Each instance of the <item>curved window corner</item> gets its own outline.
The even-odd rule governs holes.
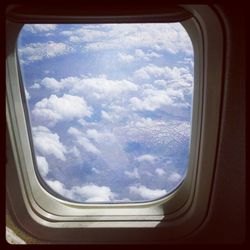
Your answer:
[[[37,237],[47,241],[91,243],[96,242],[112,242],[116,241],[139,242],[171,241],[183,237],[195,229],[205,218],[213,177],[220,109],[223,41],[220,22],[214,11],[206,6],[181,6],[182,14],[170,13],[131,17],[132,22],[126,17],[95,17],[95,22],[91,24],[91,17],[63,16],[64,24],[60,24],[62,17],[59,12],[53,16],[25,16],[12,14],[16,19],[21,18],[17,23],[11,22],[7,23],[7,37],[8,43],[6,65],[7,110],[6,110],[10,150],[8,154],[10,160],[7,166],[7,194],[13,211],[17,202],[23,208],[14,212],[21,226]],[[210,27],[214,22],[219,35],[214,39]],[[138,228],[138,237],[133,237],[130,228]],[[154,228],[164,230],[163,236],[157,234]],[[94,228],[99,235],[97,240],[93,232],[87,228]],[[48,24],[38,24],[41,17]],[[81,232],[82,227],[87,230],[84,237]],[[105,228],[110,228],[106,234],[102,233]],[[146,229],[143,237],[140,228]],[[173,237],[171,231],[177,232]]]

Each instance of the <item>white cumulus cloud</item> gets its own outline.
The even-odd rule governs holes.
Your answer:
[[[121,94],[132,91],[136,91],[138,89],[137,85],[130,81],[126,80],[112,80],[108,79],[103,75],[99,75],[101,76],[91,78],[83,77],[69,77],[58,80],[51,78],[47,77],[42,80],[41,84],[47,88],[54,91],[64,90],[68,90],[70,94],[85,94],[86,96],[90,96],[96,99],[105,98],[113,98]]]
[[[77,29],[62,32],[62,34],[68,37],[71,42],[81,43],[85,43],[85,49],[90,50],[98,50],[121,49],[128,48],[126,49],[138,48],[142,47],[157,51],[164,50],[170,53],[175,54],[179,52],[183,52],[189,55],[192,54],[192,43],[186,31],[180,23],[173,23],[169,24],[111,24],[87,26],[83,26]]]
[[[107,186],[99,186],[92,183],[80,186],[74,186],[69,189],[65,188],[64,184],[57,180],[46,180],[46,183],[55,191],[61,195],[67,198],[80,201],[83,202],[90,202],[88,203],[97,202],[110,202],[114,200],[116,196],[116,194]]]
[[[33,33],[43,32],[47,32],[56,30],[57,26],[56,24],[28,24],[24,25],[24,30],[29,31]]]
[[[124,171],[125,175],[126,175],[130,178],[135,178],[139,179],[140,177],[137,167],[136,169],[135,167],[133,171]]]
[[[173,173],[172,173],[168,176],[167,180],[170,182],[175,182],[173,183],[180,181],[182,177],[181,175],[175,172]]]
[[[135,52],[135,57],[138,58],[148,61],[153,58],[158,58],[162,56],[162,55],[159,54],[154,52],[146,52],[141,49],[136,49]]]
[[[27,100],[31,99],[30,98],[30,95],[26,88],[24,89],[25,91],[25,95]]]
[[[46,182],[51,189],[61,195],[66,198],[73,199],[74,199],[72,192],[72,191],[65,188],[64,184],[57,180],[46,180]]]
[[[143,87],[138,96],[130,97],[130,106],[132,110],[145,111],[154,111],[159,109],[174,113],[182,112],[181,109],[190,107],[190,104],[185,100],[185,96],[189,96],[192,92],[193,77],[191,73],[188,69],[181,67],[175,67],[171,68],[167,66],[165,67],[160,67],[156,65],[150,64],[135,71],[134,75],[136,79],[151,80],[155,79],[155,85],[151,84],[144,84]]]
[[[156,170],[155,171],[157,175],[162,176],[167,172],[163,171],[165,170],[161,168],[156,168]]]
[[[75,140],[76,140],[77,144],[84,148],[87,152],[95,154],[100,154],[100,152],[98,148],[83,134],[85,133],[83,133],[77,129],[73,127],[71,127],[68,129],[68,133],[73,136],[74,136]]]
[[[144,199],[151,200],[159,198],[167,194],[166,190],[164,189],[152,189],[145,187],[147,186],[141,185],[134,185],[129,187],[129,192],[132,194],[138,195]]]
[[[56,95],[52,95],[48,98],[45,98],[35,104],[33,111],[32,109],[32,114],[34,118],[40,121],[45,123],[49,126],[54,126],[57,122],[65,120],[69,121],[78,118],[78,119],[86,117],[90,117],[92,113],[92,108],[88,106],[86,102],[83,97],[76,96],[65,94],[61,97],[57,97]]]
[[[38,168],[39,171],[42,176],[44,177],[48,174],[49,170],[48,162],[47,161],[45,157],[39,156],[37,155],[36,157]]]
[[[145,110],[150,111],[154,111],[157,109],[164,107],[169,106],[172,104],[173,104],[173,100],[167,95],[166,91],[158,90],[149,90],[143,93],[145,93],[145,96],[141,99],[137,97],[133,97],[130,99],[130,103],[132,110],[137,110],[141,111]]]
[[[137,161],[141,162],[145,161],[150,163],[154,163],[154,162],[156,159],[156,157],[152,155],[148,154],[143,154],[145,155],[142,155],[136,158]]]
[[[85,200],[85,202],[110,202],[110,201],[114,200],[115,196],[116,196],[115,193],[113,193],[109,187],[105,186],[98,186],[93,184],[89,184],[89,185],[80,186],[76,186],[72,188],[72,192],[76,195],[80,196],[81,198]]]
[[[135,60],[134,56],[130,55],[131,54],[122,53],[118,53],[118,60],[122,62],[129,63],[133,62]]]
[[[29,87],[31,88],[29,89],[40,89],[41,86],[39,85],[41,84],[35,83]]]
[[[25,45],[25,46],[18,49],[19,54],[24,63],[28,63],[36,61],[42,60],[45,58],[50,58],[66,54],[72,52],[73,50],[72,48],[65,44],[60,42],[58,43],[53,41],[49,41],[45,43],[32,43]]]
[[[160,77],[168,81],[173,81],[177,82],[179,81],[183,81],[185,86],[187,85],[189,86],[191,82],[192,84],[193,78],[190,72],[187,68],[181,67],[172,67],[172,68],[167,66],[163,67],[160,67],[156,65],[152,64],[147,64],[149,65],[144,66],[139,69],[135,71],[135,77],[143,79],[150,79],[151,77],[158,78]]]
[[[47,155],[51,155],[60,160],[64,161],[66,160],[65,153],[67,153],[67,151],[65,147],[60,141],[60,139],[57,133],[53,133],[46,127],[42,126],[32,127],[33,138],[35,146],[35,147],[40,154],[47,156]]]
[[[150,52],[145,51],[141,49],[136,49],[133,54],[130,54],[122,52],[118,53],[118,59],[120,62],[129,63],[130,63],[136,60],[143,60],[148,61],[152,59],[153,58],[158,58],[163,56],[155,52],[150,51]]]
[[[81,26],[83,27],[77,29],[71,30],[65,30],[61,32],[61,34],[68,37],[71,42],[75,43],[88,42],[92,42],[93,40],[100,39],[105,39],[105,38],[107,34],[105,31],[98,30],[89,28],[90,26],[86,27],[86,25]],[[96,24],[95,27],[98,27]]]
[[[51,77],[45,77],[43,80],[42,78],[41,85],[46,87],[47,89],[51,89],[55,91],[57,91],[63,88],[64,87],[60,82],[55,79]]]

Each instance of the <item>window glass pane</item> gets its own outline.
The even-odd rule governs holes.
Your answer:
[[[184,179],[188,167],[190,142],[193,84],[193,48],[188,34],[180,23],[145,23],[137,24],[28,24],[23,27],[18,38],[18,54],[32,133],[36,162],[40,175],[50,188],[67,199],[78,202],[93,203],[143,202],[161,198],[175,189]]]

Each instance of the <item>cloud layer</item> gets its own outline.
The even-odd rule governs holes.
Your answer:
[[[138,24],[33,24],[25,25],[19,36],[18,51],[32,130],[32,137],[34,144],[37,167],[42,177],[51,189],[70,200],[89,203],[144,202],[165,196],[181,183],[185,175],[188,162],[190,142],[193,86],[193,52],[191,40],[181,23]]]
[[[74,186],[70,189],[65,188],[64,184],[59,181],[55,180],[46,180],[47,184],[55,191],[59,194],[69,199],[78,201],[84,199],[84,201],[88,203],[105,202],[111,202],[115,199],[116,194],[111,191],[109,187],[105,186],[99,186],[92,184],[85,185],[81,186]]]
[[[135,186],[131,186],[129,189],[131,194],[134,194],[139,196],[145,199],[149,200],[153,200],[161,197],[167,194],[166,190],[162,189],[151,189],[146,187],[142,185],[139,185]]]
[[[90,50],[108,50],[112,49],[135,48],[143,48],[148,47],[158,51],[163,50],[173,54],[181,52],[188,54],[192,54],[192,47],[190,39],[185,30],[180,24],[135,24],[131,25],[127,24],[108,24],[106,25],[101,25],[97,26],[89,25],[88,28],[81,28],[73,30],[63,31],[62,34],[66,36],[71,42],[80,43],[86,43],[85,49]],[[92,30],[94,26],[96,30]]]
[[[66,160],[65,153],[67,153],[66,147],[61,143],[60,138],[57,133],[53,133],[47,128],[43,126],[39,126],[37,127],[33,127],[32,131],[33,135],[33,138],[36,150],[43,155],[51,155],[60,160],[64,161]],[[40,166],[43,164],[42,169],[46,169],[47,168],[43,166],[47,163],[41,161],[41,157],[39,162],[38,160],[38,165],[40,162]],[[46,172],[46,171],[47,170],[43,171]]]
[[[34,33],[42,32],[42,33],[51,31],[55,31],[57,27],[57,25],[55,24],[34,24],[30,25],[26,25],[24,26],[24,30]]]
[[[24,63],[30,63],[36,61],[40,61],[46,58],[51,58],[69,53],[73,51],[73,49],[67,45],[61,42],[58,43],[53,41],[49,41],[45,43],[32,43],[28,44],[23,47],[18,49],[18,51],[22,59],[23,64]]]
[[[75,118],[79,118],[90,117],[92,113],[92,108],[87,105],[83,97],[76,96],[65,94],[61,97],[57,97],[56,95],[52,95],[48,98],[45,98],[38,102],[36,104],[32,112],[34,118],[40,120],[38,121],[44,122],[48,124],[48,126],[53,126],[58,122],[64,120],[71,120]]]

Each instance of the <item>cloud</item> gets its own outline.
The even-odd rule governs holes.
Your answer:
[[[72,188],[72,192],[76,195],[81,197],[82,200],[83,198],[85,202],[110,202],[115,199],[116,194],[112,192],[110,188],[106,186],[98,186],[93,184],[89,184],[89,185],[80,186],[76,186]]]
[[[74,136],[76,140],[77,144],[84,148],[87,152],[94,154],[100,154],[100,150],[91,142],[90,141],[82,132],[75,128],[71,127],[68,130],[68,132],[69,134]]]
[[[24,88],[25,92],[26,99],[29,100],[30,99],[30,95],[26,88]]]
[[[83,43],[86,50],[103,50],[120,49],[147,48],[153,50],[162,51],[160,50],[166,51],[172,54],[183,52],[189,55],[193,53],[192,44],[188,34],[180,23],[173,23],[169,24],[113,24],[93,25],[83,26],[79,29],[65,31],[60,34],[67,36],[71,42]]]
[[[166,49],[162,38],[156,41],[149,28],[139,25],[129,26],[127,31],[121,26],[99,25],[95,28],[88,25],[78,33],[74,30],[77,25],[65,25],[71,29],[64,32],[63,41],[61,35],[53,42],[68,44],[84,52],[84,58],[88,60],[86,68],[81,56],[70,55],[67,60],[75,59],[75,65],[81,66],[82,71],[76,74],[73,66],[62,72],[58,71],[54,64],[61,61],[59,57],[49,61],[43,56],[44,62],[27,66],[33,72],[26,86],[32,97],[30,104],[32,126],[43,125],[49,128],[39,126],[34,141],[39,171],[44,178],[54,178],[58,180],[49,180],[51,185],[62,194],[73,200],[80,201],[97,202],[109,200],[116,202],[126,197],[133,201],[139,201],[144,199],[158,198],[181,180],[176,170],[185,166],[181,161],[187,160],[182,158],[185,154],[184,150],[190,137],[190,122],[183,117],[178,122],[177,112],[173,112],[173,107],[184,107],[191,97],[187,95],[192,86],[192,78],[191,67],[187,64],[179,64],[175,61],[185,57],[181,47]],[[110,55],[116,55],[116,62],[121,61],[127,63],[136,62],[127,67],[115,71],[105,65],[110,63]],[[44,41],[53,40],[40,35],[35,36],[25,31],[26,39],[32,35],[32,43],[47,45]],[[94,46],[101,42],[104,47],[95,50]],[[111,47],[116,39],[121,40],[116,47]],[[167,164],[167,160],[174,156],[173,164]],[[127,39],[128,48],[124,42],[122,35]],[[91,188],[96,190],[96,194],[90,194]],[[152,31],[154,26],[159,32],[159,27],[152,25]],[[114,191],[120,196],[115,197]],[[112,50],[100,51],[107,48]],[[40,75],[36,76],[37,69]],[[179,163],[176,169],[175,162]],[[163,57],[168,57],[166,62]],[[66,171],[61,171],[62,166]],[[181,52],[183,54],[173,55]],[[68,39],[74,42],[69,43]]]
[[[130,122],[130,124],[128,124],[132,127],[135,127],[140,129],[145,127],[147,128],[157,126],[159,122],[152,119],[153,118],[146,117],[148,118],[140,117],[135,120]]]
[[[99,154],[100,152],[87,138],[83,137],[79,138],[77,139],[79,140],[77,140],[79,144],[80,145],[88,152],[95,154]]]
[[[65,94],[61,97],[57,97],[56,95],[52,95],[48,98],[45,98],[35,104],[34,108],[32,112],[33,117],[39,121],[45,123],[49,126],[54,126],[57,122],[66,120],[69,121],[78,118],[90,117],[92,114],[92,108],[88,106],[86,102],[83,97],[76,96]]]
[[[87,203],[98,202],[110,202],[114,200],[116,196],[116,194],[112,192],[110,188],[107,186],[99,186],[91,183],[86,185],[78,186],[74,186],[69,189],[65,188],[64,184],[57,180],[46,180],[46,183],[55,191],[61,195],[67,198],[83,202],[89,202]]]
[[[163,67],[160,67],[156,65],[152,64],[149,64],[135,71],[134,76],[140,79],[150,79],[151,77],[158,78],[160,77],[169,82],[170,81],[174,81],[174,83],[178,82],[179,81],[185,81],[182,85],[186,86],[190,86],[193,80],[193,77],[188,69],[183,67],[174,67],[172,68],[167,66]]]
[[[26,24],[23,29],[30,32],[35,33],[43,32],[47,32],[56,30],[57,26],[56,24]]]
[[[158,176],[163,176],[166,172],[165,173],[164,169],[160,168],[156,168],[156,170],[155,171]]]
[[[191,57],[185,57],[184,59],[177,62],[177,63],[189,66],[193,71],[194,65],[194,59]]]
[[[159,54],[154,52],[145,52],[141,49],[136,49],[135,52],[135,57],[138,58],[142,59],[146,61],[148,61],[153,58],[158,58],[162,56],[162,55]]]
[[[122,199],[115,199],[115,202],[118,203],[130,203],[134,201],[132,201],[128,198],[124,198]]]
[[[53,133],[47,128],[43,126],[32,127],[33,138],[36,150],[41,154],[46,156],[51,155],[60,160],[64,161],[66,160],[65,153],[67,153],[67,151],[65,147],[60,141],[60,139],[57,133]],[[44,161],[42,164],[46,164]]]
[[[105,134],[103,133],[98,132],[96,129],[89,129],[86,131],[86,135],[90,138],[95,139],[93,140],[98,141],[102,140],[104,136],[109,137],[113,135],[106,133]]]
[[[141,90],[137,96],[130,98],[130,106],[132,110],[137,111],[154,111],[158,109],[170,113],[176,114],[181,114],[185,111],[182,110],[188,108],[192,105],[185,98],[193,93],[192,92],[193,77],[188,69],[181,67],[160,67],[156,65],[150,64],[135,71],[134,76],[139,80],[154,81],[155,84],[145,84],[141,85]]]
[[[43,80],[42,78],[41,85],[47,87],[45,88],[50,89],[56,91],[57,91],[65,87],[60,83],[60,82],[55,79],[51,77],[45,77]]]
[[[162,87],[167,86],[168,82],[165,80],[161,79],[159,80],[155,80],[154,83],[155,84],[158,86]]]
[[[130,63],[134,61],[135,60],[134,56],[124,53],[118,53],[118,60],[121,62]]]
[[[113,113],[112,115],[103,110],[102,109],[101,114],[102,118],[109,121],[112,121],[114,117],[113,118]]]
[[[69,77],[58,80],[54,78],[45,77],[40,83],[47,88],[55,91],[64,90],[62,89],[68,90],[70,94],[85,94],[86,96],[90,96],[95,99],[109,98],[107,99],[115,98],[116,96],[126,92],[135,91],[138,89],[137,85],[130,81],[126,80],[109,80],[103,75],[91,78],[83,77],[82,78],[76,77]]]
[[[117,138],[113,132],[105,131],[98,131],[95,129],[88,129],[86,132],[86,136],[90,139],[94,141],[101,153],[101,156],[103,160],[104,160],[108,167],[115,170],[115,169],[119,168],[120,170],[127,167],[128,163],[129,163],[127,154],[124,149],[123,146]]]
[[[95,130],[97,129],[88,129],[86,132],[86,134],[87,136],[95,141],[100,143],[104,141],[108,141],[108,140],[113,143],[116,139],[114,134],[111,132],[105,131],[107,132],[99,131]]]
[[[149,154],[145,154],[143,155],[142,155],[136,158],[137,161],[142,162],[148,162],[152,164],[155,162],[156,158],[155,156]]]
[[[73,127],[71,127],[68,129],[68,133],[73,136],[74,136],[78,144],[79,145],[84,148],[87,152],[95,154],[100,154],[100,152],[98,148],[91,142],[90,141],[89,139],[85,137],[84,133],[83,133],[77,129]]]
[[[89,28],[87,27],[91,27],[88,25],[82,25],[82,27],[77,29],[71,30],[65,30],[60,33],[60,34],[68,37],[71,42],[75,43],[90,42],[97,39],[105,39],[107,33],[104,31]],[[95,25],[95,28],[99,26],[97,25]]]
[[[134,185],[129,187],[129,191],[131,194],[138,195],[144,199],[149,200],[153,200],[161,197],[167,194],[166,190],[164,189],[150,189],[143,185]]]
[[[192,76],[188,70],[184,68],[171,67],[161,67],[150,64],[137,70],[135,74],[139,72],[143,72],[149,76],[157,79],[152,81],[158,81],[157,84],[140,83],[140,79],[136,80],[141,84],[136,84],[132,81],[124,80],[110,80],[104,75],[96,77],[88,77],[84,76],[80,77],[70,77],[59,79],[60,80],[50,77],[46,77],[41,81],[41,85],[57,93],[63,91],[72,95],[81,95],[96,108],[101,109],[100,114],[104,121],[113,122],[118,122],[127,117],[127,119],[134,115],[133,111],[137,112],[144,111],[154,111],[159,110],[165,112],[181,115],[185,113],[187,108],[190,108],[191,104],[186,100],[186,96],[192,94]]]
[[[166,94],[166,91],[158,90],[152,90],[148,91],[143,93],[145,93],[145,97],[142,99],[137,98],[139,97],[133,97],[130,99],[130,103],[132,110],[137,111],[135,110],[141,111],[145,110],[150,111],[154,111],[157,109],[164,107],[169,106],[172,104],[173,104],[173,100]]]
[[[183,177],[179,174],[175,172],[173,173],[171,173],[170,176],[168,176],[167,180],[170,182],[174,183],[179,182],[182,178]]]
[[[56,24],[25,24],[23,28],[23,29],[32,33],[45,32],[52,31],[56,30],[57,26]]]
[[[107,167],[111,169],[115,169],[119,168],[120,170],[124,168],[128,165],[128,157],[126,152],[124,151],[123,146],[112,132],[106,131],[99,131],[95,129],[88,129],[85,131],[80,131],[79,129],[72,127],[68,128],[68,133],[74,137],[78,145],[84,148],[87,152],[95,154],[103,161],[105,162]]]
[[[49,41],[45,43],[32,43],[25,45],[25,46],[18,49],[19,54],[24,63],[29,63],[37,61],[42,60],[45,58],[52,58],[58,56],[59,56],[73,52],[73,49],[67,45],[63,43],[59,42],[59,43],[51,41]]]
[[[175,89],[171,87],[168,87],[167,89],[161,90],[151,88],[145,89],[139,94],[141,94],[141,98],[136,97],[132,97],[130,100],[130,106],[132,110],[137,111],[145,111],[143,110],[150,111],[154,111],[158,109],[161,109],[169,112],[171,107],[182,107],[186,108],[191,106],[190,105],[187,101],[185,101],[184,95],[188,93],[187,92],[184,88],[179,88]],[[164,109],[167,107],[169,109]]]
[[[144,118],[139,116],[131,121],[125,126],[116,128],[116,134],[122,137],[121,141],[122,140],[125,145],[131,142],[141,145],[145,145],[150,150],[146,153],[153,156],[153,151],[159,148],[159,157],[157,154],[157,163],[162,161],[162,157],[166,157],[170,154],[174,155],[176,158],[181,159],[180,150],[184,148],[186,142],[189,141],[190,135],[190,122],[181,121],[175,120],[161,120],[149,118]],[[137,162],[138,158],[143,155],[137,155]],[[145,157],[150,160],[151,160],[151,157]],[[143,157],[138,159],[143,161]],[[148,165],[147,163],[142,165]]]
[[[49,70],[44,70],[44,74],[49,75],[47,74],[54,73],[53,71]]]
[[[41,177],[45,177],[48,174],[49,170],[48,163],[45,157],[39,156],[37,155],[36,157],[38,169],[40,173],[43,176]]]
[[[94,167],[94,168],[91,169],[94,173],[99,174],[101,173],[101,171]]]
[[[106,111],[102,110],[101,112],[101,116],[105,122],[106,121],[113,123],[120,123],[118,122],[123,120],[121,119],[127,118],[127,119],[131,116],[129,115],[133,115],[131,111],[126,103],[126,98],[118,98],[115,100],[117,104],[121,104],[119,105],[113,104],[113,103],[111,104],[108,102],[104,104],[103,102],[102,107],[106,108]],[[124,104],[122,103],[124,100],[125,99],[125,103]],[[129,98],[128,99],[129,101]],[[121,105],[123,106],[120,106]]]
[[[29,89],[40,89],[41,86],[39,85],[41,84],[35,83],[29,87],[31,88]]]
[[[191,104],[187,101],[182,100],[184,99],[183,90],[175,91],[174,89],[173,91],[169,90],[161,91],[163,90],[149,90],[151,91],[144,92],[144,97],[143,95],[141,99],[137,97],[131,97],[129,107],[134,111],[148,111],[152,112],[157,110],[171,114],[175,116],[180,116],[184,117],[188,115],[189,115],[189,113],[186,109],[191,107]]]
[[[162,55],[159,54],[154,52],[146,52],[141,49],[135,49],[133,56],[132,54],[128,54],[123,52],[124,53],[118,53],[118,59],[120,62],[129,63],[130,63],[136,60],[143,60],[148,61],[152,59],[153,58],[158,58],[162,56]]]
[[[70,153],[75,157],[78,159],[79,159],[83,160],[81,158],[81,154],[79,150],[76,146],[72,146],[74,147],[71,147],[67,149],[68,151],[68,153]]]
[[[137,167],[136,169],[135,167],[133,171],[124,171],[125,175],[126,175],[130,178],[135,178],[139,179],[140,177]]]
[[[45,180],[47,184],[51,189],[59,194],[64,197],[70,199],[74,199],[73,195],[71,191],[71,190],[66,189],[64,185],[64,184],[57,180]]]

